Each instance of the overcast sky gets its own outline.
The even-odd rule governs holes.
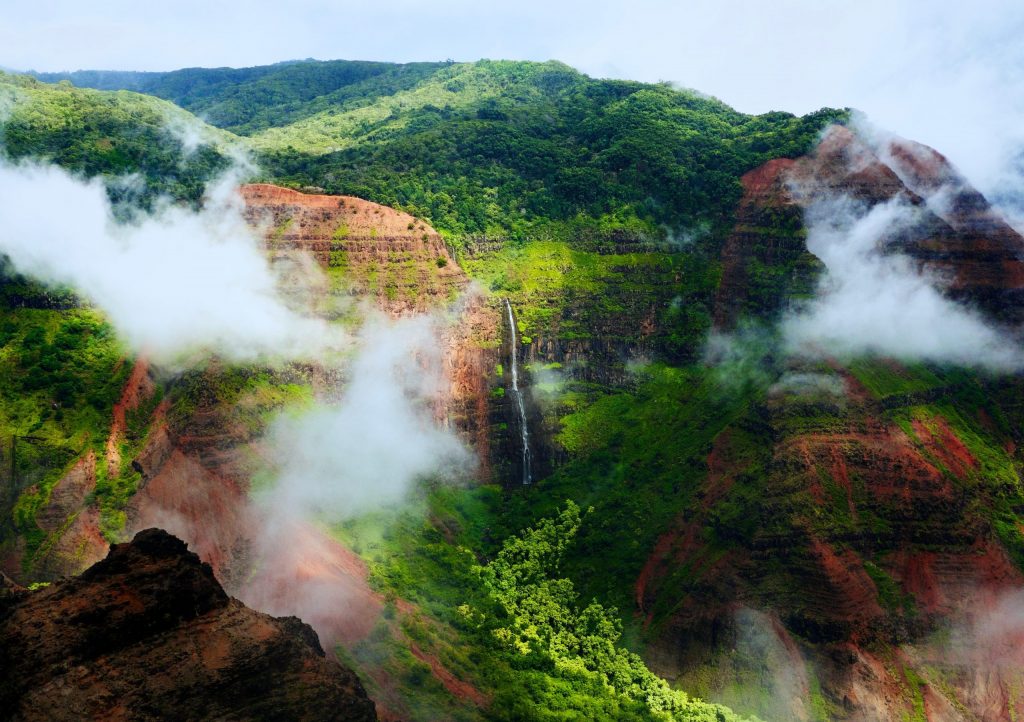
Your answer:
[[[0,66],[35,70],[114,69],[160,70],[191,66],[246,66],[299,58],[391,60],[559,59],[595,76],[672,81],[716,96],[747,113],[778,109],[800,113],[826,106],[855,106],[887,128],[938,147],[988,191],[1011,170],[1007,159],[1024,144],[1024,3],[1019,0],[747,0],[681,1],[433,0],[421,3],[410,0],[182,0],[149,4],[131,0],[41,0],[30,4],[1,0]]]

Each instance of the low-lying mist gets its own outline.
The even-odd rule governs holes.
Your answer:
[[[438,425],[433,417],[442,389],[441,353],[433,320],[428,315],[391,321],[380,318],[371,319],[359,334],[359,350],[352,362],[339,404],[322,404],[298,414],[283,414],[272,424],[266,439],[277,480],[272,489],[260,495],[259,501],[271,514],[321,515],[336,520],[352,516],[370,508],[401,501],[415,479],[431,475],[451,476],[468,469],[469,453],[453,432]]]
[[[788,176],[788,191],[803,210],[807,249],[825,265],[814,299],[793,306],[779,324],[781,350],[787,355],[845,358],[868,355],[889,357],[904,361],[923,361],[983,368],[995,372],[1017,371],[1024,366],[1024,350],[1016,336],[963,303],[952,300],[944,293],[951,282],[898,250],[899,239],[936,232],[943,223],[959,227],[949,201],[963,193],[976,197],[966,180],[942,156],[927,147],[900,138],[872,125],[865,117],[855,114],[849,130],[826,128],[821,135],[825,160],[805,161]],[[864,180],[877,177],[879,190],[899,179],[906,188],[886,201],[872,203],[852,195]],[[847,178],[853,190],[842,189]]]
[[[921,222],[922,209],[898,198],[872,207],[844,196],[815,199],[806,209],[807,248],[825,264],[827,270],[819,285],[817,298],[783,319],[781,327],[785,347],[792,353],[846,357],[872,354],[908,361],[921,360],[987,368],[996,371],[1013,371],[1024,366],[1024,354],[1011,337],[991,325],[979,314],[941,294],[943,280],[930,276],[904,255],[884,252],[885,241]]]
[[[467,476],[473,468],[471,453],[453,431],[438,421],[436,411],[443,390],[444,374],[435,321],[426,315],[393,321],[373,317],[358,336],[359,349],[347,373],[349,378],[338,403],[322,403],[298,413],[283,413],[272,425],[265,441],[274,476],[269,486],[254,494],[251,511],[252,574],[237,593],[248,604],[273,614],[296,614],[312,624],[328,642],[344,638],[368,616],[372,625],[376,601],[360,583],[360,569],[352,556],[331,539],[326,527],[365,512],[403,504],[425,479],[455,480]]]
[[[191,354],[213,352],[236,362],[268,357],[311,357],[340,342],[340,335],[323,322],[291,310],[280,296],[276,279],[255,231],[244,222],[241,200],[234,191],[239,177],[231,172],[207,189],[203,210],[197,211],[165,203],[155,212],[121,224],[116,221],[102,181],[79,179],[56,167],[33,164],[0,166],[0,214],[5,219],[0,232],[0,253],[8,255],[17,271],[51,285],[70,287],[101,309],[132,349],[165,364],[178,364]]]

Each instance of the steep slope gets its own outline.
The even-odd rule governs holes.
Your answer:
[[[437,398],[435,414],[442,423],[455,425],[477,449],[483,478],[488,478],[492,464],[501,457],[497,451],[506,443],[496,426],[514,415],[507,401],[491,398],[492,370],[498,363],[501,322],[494,302],[485,300],[471,282],[440,235],[423,219],[355,197],[301,193],[272,185],[254,184],[241,187],[248,220],[255,226],[265,228],[267,245],[275,262],[301,264],[303,258],[314,257],[329,279],[318,305],[328,317],[354,320],[352,304],[369,304],[395,317],[453,309],[454,316],[443,331],[446,385]],[[498,479],[509,475],[501,470]]]
[[[12,585],[4,576],[0,599],[0,702],[8,718],[22,720],[215,718],[250,719],[376,720],[375,709],[353,672],[326,658],[313,630],[296,618],[275,618],[255,612],[227,596],[208,567],[179,540],[156,529],[140,532],[131,543],[112,546],[109,555],[79,576],[33,592]]]
[[[985,312],[997,321],[1017,325],[1024,319],[1024,262],[1020,259],[1024,241],[938,152],[899,137],[869,142],[843,126],[832,126],[813,154],[796,160],[778,159],[743,176],[744,194],[739,206],[736,226],[722,250],[724,272],[715,313],[719,327],[731,327],[742,312],[771,319],[788,304],[813,290],[815,262],[803,242],[801,211],[820,197],[844,196],[871,206],[900,199],[918,208],[916,222],[883,240],[886,252],[904,254],[939,282],[948,296]]]
[[[866,379],[931,380],[917,396],[870,392],[850,372],[795,368],[739,422],[716,436],[698,499],[658,541],[636,584],[637,606],[647,628],[653,668],[688,685],[709,671],[770,689],[774,683],[751,647],[755,638],[767,639],[786,653],[776,662],[806,675],[801,689],[789,691],[806,706],[773,709],[774,714],[810,719],[810,679],[819,687],[830,718],[869,719],[898,717],[917,693],[932,694],[982,717],[992,703],[989,692],[966,679],[965,641],[931,640],[930,634],[951,624],[967,627],[983,621],[1004,597],[1018,594],[1024,579],[1011,554],[1020,555],[1019,538],[1000,533],[1004,504],[1020,504],[1022,494],[1004,434],[985,430],[976,420],[997,408],[975,384],[952,375],[941,379],[887,361],[857,365],[856,373]],[[978,665],[1001,697],[994,720],[1018,714],[1010,691],[1020,680],[1002,660]],[[908,642],[927,651],[928,662],[900,650]],[[741,699],[725,695],[721,700],[746,709]],[[927,402],[928,391],[937,391],[941,402]],[[919,679],[920,691],[907,681]]]
[[[274,256],[280,258],[293,251],[309,253],[331,275],[334,292],[345,292],[355,297],[372,299],[379,307],[394,315],[422,312],[453,302],[468,284],[440,236],[423,219],[354,197],[307,194],[271,185],[243,185],[241,194],[246,204],[246,216],[253,225],[269,224],[268,247]]]

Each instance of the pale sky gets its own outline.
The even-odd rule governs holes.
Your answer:
[[[149,4],[131,0],[41,0],[35,3],[0,0],[0,67],[37,70],[112,69],[161,70],[192,66],[247,66],[301,58],[405,61],[491,58],[561,60],[593,76],[672,81],[717,96],[742,111],[786,110],[801,113],[824,106],[854,106],[884,127],[929,144],[950,156],[983,190],[1019,188],[1011,159],[1024,147],[1024,6],[1020,0],[803,0],[633,1],[481,0],[350,0],[185,0]]]

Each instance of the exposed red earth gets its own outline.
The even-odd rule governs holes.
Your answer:
[[[894,251],[906,254],[936,279],[950,297],[973,305],[1000,322],[1019,323],[1024,320],[1024,262],[1021,255],[1024,239],[998,216],[988,203],[937,151],[900,138],[873,145],[845,126],[831,126],[813,153],[795,160],[775,159],[743,176],[744,195],[738,206],[735,229],[722,250],[723,277],[716,297],[715,322],[721,328],[729,328],[746,308],[748,298],[749,266],[754,262],[768,266],[797,259],[809,259],[802,235],[785,231],[788,224],[798,229],[801,210],[819,199],[844,196],[870,205],[900,199],[922,210],[920,221],[898,238],[882,239]],[[770,299],[777,308],[782,299]]]

